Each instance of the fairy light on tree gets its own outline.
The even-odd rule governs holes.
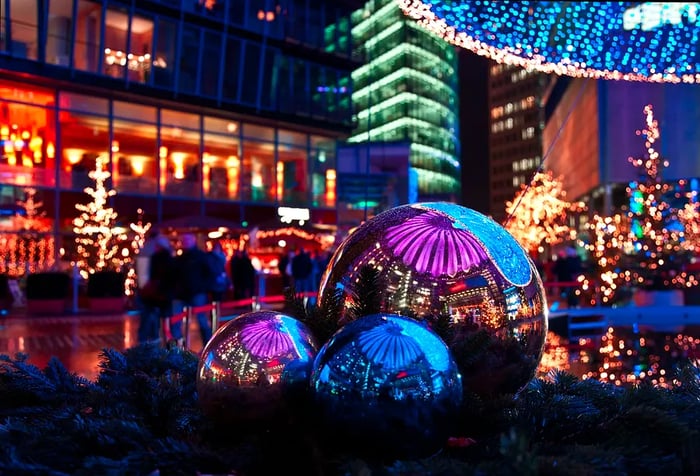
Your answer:
[[[697,255],[700,251],[700,204],[697,200],[697,192],[692,192],[689,196],[689,203],[686,204],[683,209],[679,210],[678,215],[679,219],[683,225],[684,233],[684,240],[683,244],[685,249]]]
[[[91,197],[92,201],[86,204],[75,204],[76,209],[82,213],[73,220],[77,255],[76,263],[80,270],[82,276],[86,278],[89,274],[99,271],[119,267],[119,247],[113,229],[117,216],[116,210],[107,206],[109,197],[114,196],[117,191],[110,189],[108,190],[105,183],[111,175],[105,168],[105,158],[97,156],[95,169],[89,172],[89,177],[95,181],[95,187],[85,187],[84,192]]]
[[[568,226],[566,221],[568,213],[575,212],[583,209],[583,205],[578,203],[571,203],[566,200],[566,193],[560,180],[554,177],[552,171],[536,172],[530,185],[522,184],[513,201],[506,202],[506,213],[509,217],[504,226],[525,249],[532,254],[543,251],[543,244],[553,246],[567,239],[575,239],[576,232]]]
[[[138,255],[144,244],[146,235],[151,228],[152,224],[149,222],[144,223],[143,218],[143,210],[139,208],[137,211],[138,218],[136,222],[130,223],[129,228],[134,234],[133,238],[130,245],[131,250],[127,263],[125,263],[129,268],[126,275],[125,284],[125,292],[127,296],[131,296],[135,294],[138,279],[136,267],[134,265],[134,260],[132,257]]]
[[[26,196],[25,200],[18,200],[17,205],[21,207],[25,214],[16,215],[16,220],[21,230],[34,231],[48,231],[48,228],[41,219],[45,216],[45,212],[41,211],[44,202],[36,200],[37,189],[30,187],[24,190]]]
[[[590,224],[592,240],[588,247],[598,263],[602,303],[612,303],[617,292],[622,288],[657,289],[661,290],[693,286],[698,283],[697,279],[685,270],[691,259],[686,235],[697,222],[697,209],[680,203],[688,200],[675,187],[663,180],[663,171],[669,164],[667,160],[662,159],[657,149],[661,133],[651,105],[644,107],[645,128],[635,132],[645,138],[645,157],[628,159],[639,172],[640,180],[631,182],[626,189],[629,203],[625,213],[608,217],[594,217]]]
[[[36,199],[37,190],[32,187],[24,188],[25,200],[17,200],[17,205],[22,209],[23,213],[18,213],[14,218],[15,227],[19,232],[18,239],[14,242],[18,245],[14,249],[10,250],[10,254],[15,254],[19,273],[26,272],[32,273],[50,267],[53,263],[53,256],[48,256],[47,251],[53,251],[53,237],[46,235],[50,228],[44,220],[45,212],[41,210],[43,202]],[[2,253],[7,257],[7,253]]]
[[[630,221],[629,242],[634,252],[623,254],[624,263],[632,275],[632,282],[645,287],[667,288],[685,285],[689,278],[684,269],[691,259],[683,245],[685,232],[683,221],[679,217],[679,212],[685,205],[677,205],[679,197],[673,186],[663,180],[663,170],[670,165],[668,161],[661,158],[657,145],[660,138],[660,131],[651,105],[647,105],[644,109],[646,120],[645,128],[637,131],[637,135],[644,136],[646,151],[645,157],[628,159],[640,172],[640,180],[629,184],[627,191],[630,201],[627,215]]]

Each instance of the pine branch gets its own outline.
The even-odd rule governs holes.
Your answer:
[[[345,300],[342,290],[336,288],[334,292],[326,294],[322,303],[312,306],[309,311],[307,323],[318,341],[319,345],[324,345],[341,326],[339,324]]]
[[[307,307],[301,294],[297,293],[293,284],[282,291],[285,299],[285,313],[290,316],[304,322],[308,321],[309,315],[307,309]]]
[[[376,314],[381,312],[385,284],[378,270],[374,267],[367,265],[361,268],[358,273],[356,285],[351,296],[351,304],[347,311],[346,316],[349,321],[355,320],[365,316]]]

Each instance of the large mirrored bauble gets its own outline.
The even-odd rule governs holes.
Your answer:
[[[310,331],[304,324],[293,318],[273,311],[256,311],[241,315],[228,322],[217,330],[202,351],[197,370],[197,389],[199,401],[204,413],[222,423],[258,422],[283,416],[291,409],[290,404],[308,392],[308,384],[312,366],[318,347]]]
[[[382,282],[381,312],[411,316],[417,319],[431,321],[439,315],[448,315],[456,330],[456,340],[448,343],[459,365],[466,391],[482,394],[516,393],[533,377],[542,354],[547,330],[547,306],[543,285],[534,265],[524,250],[504,228],[491,219],[471,209],[450,203],[436,202],[400,206],[377,215],[360,226],[342,242],[332,257],[322,278],[319,293],[320,305],[337,291],[342,294],[345,306],[339,324],[346,322],[357,292],[360,272],[366,265],[375,268]]]
[[[406,317],[387,314],[376,314],[353,321],[342,328],[321,348],[314,363],[311,382],[314,404],[329,441],[341,448],[350,448],[363,453],[392,458],[399,458],[428,456],[442,448],[450,434],[462,400],[462,385],[459,373],[449,350],[443,341],[423,323]]]

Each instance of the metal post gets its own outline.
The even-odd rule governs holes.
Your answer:
[[[190,346],[190,325],[192,314],[193,314],[191,305],[184,308],[185,313],[183,321],[184,329],[184,348],[189,350]]]
[[[220,317],[221,313],[221,303],[217,301],[212,302],[213,306],[211,313],[211,329],[213,334],[217,330]]]
[[[80,273],[77,264],[73,264],[72,275],[73,284],[72,293],[72,310],[74,314],[78,314],[79,288],[79,283]]]

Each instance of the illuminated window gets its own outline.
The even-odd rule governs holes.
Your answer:
[[[535,133],[535,128],[531,126],[532,127],[526,127],[528,128],[522,130],[522,139],[530,139],[534,137]]]

